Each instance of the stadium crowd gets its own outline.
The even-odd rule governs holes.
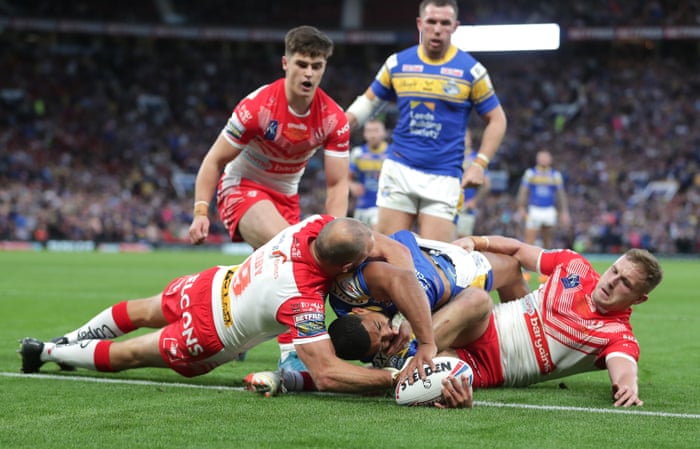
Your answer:
[[[187,241],[187,229],[191,220],[193,177],[203,156],[238,100],[265,81],[280,78],[279,49],[271,45],[261,45],[4,31],[0,35],[0,180],[0,240],[32,240],[42,242],[53,239],[163,243]],[[700,72],[697,66],[697,47],[689,53],[683,44],[650,43],[625,46],[606,44],[574,44],[572,49],[526,56],[483,55],[509,119],[507,135],[489,170],[507,174],[505,190],[492,193],[481,204],[475,232],[521,236],[521,224],[516,219],[515,189],[524,169],[532,164],[535,151],[546,146],[554,153],[556,168],[564,173],[573,221],[573,228],[559,232],[555,243],[584,252],[619,252],[632,246],[666,254],[700,252],[700,136],[697,119],[700,115]],[[346,108],[373,76],[381,61],[340,46],[329,62],[323,88]],[[301,205],[305,215],[320,211],[324,201],[321,157],[312,159],[301,185]],[[656,1],[643,10],[663,23],[668,20],[669,2]],[[214,219],[210,242],[226,242],[226,233],[219,221]],[[687,5],[683,21],[697,23],[697,12]],[[634,14],[621,2],[605,2],[607,6],[620,3],[620,14]],[[392,127],[392,109],[385,112],[388,127]],[[478,120],[473,120],[475,139],[479,137]],[[590,16],[585,23],[596,24],[598,19]]]

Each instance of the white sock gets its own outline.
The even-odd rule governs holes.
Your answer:
[[[78,344],[57,345],[52,343],[45,343],[44,349],[41,355],[41,360],[47,362],[64,363],[73,366],[92,370],[96,370],[95,363],[95,349],[100,340],[91,340],[89,341],[84,341]]]

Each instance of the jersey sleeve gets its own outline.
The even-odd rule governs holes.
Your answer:
[[[242,148],[258,134],[260,133],[260,129],[258,125],[256,101],[261,90],[267,86],[262,86],[242,100],[238,104],[234,109],[227,123],[222,132],[228,142],[237,148]]]
[[[607,359],[614,357],[625,357],[637,363],[639,359],[640,349],[638,342],[630,330],[619,334],[619,337],[610,343],[598,356],[595,363],[598,368],[605,368]]]
[[[324,298],[318,297],[317,298],[305,297],[301,296],[287,300],[282,305],[278,311],[277,318],[278,322],[287,325],[294,340],[314,340],[327,337],[327,331],[325,323],[325,313]]]
[[[391,70],[398,65],[398,59],[396,54],[392,54],[385,62],[378,72],[370,87],[370,88],[375,95],[382,100],[387,101],[396,101],[396,94],[392,86],[392,79]]]
[[[496,108],[500,103],[486,69],[482,64],[477,62],[469,71],[473,78],[470,97],[478,114],[482,115]]]
[[[555,269],[559,265],[567,264],[576,258],[587,265],[591,265],[585,258],[572,250],[566,249],[556,249],[554,250],[546,250],[541,253],[539,258],[538,269],[539,272],[546,275],[550,275]]]
[[[333,128],[324,142],[323,147],[325,156],[348,158],[350,145],[350,127],[346,116],[342,109],[334,102],[329,97],[327,107],[335,109],[335,113],[326,117],[327,123],[332,124]]]

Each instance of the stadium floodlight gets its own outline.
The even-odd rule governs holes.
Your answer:
[[[541,50],[555,50],[559,48],[560,42],[560,26],[555,23],[539,24],[492,25],[476,26],[460,26],[452,36],[452,43],[462,50],[473,52],[488,51],[495,52]]]

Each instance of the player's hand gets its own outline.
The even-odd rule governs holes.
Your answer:
[[[623,406],[624,407],[629,407],[634,405],[638,406],[642,406],[644,402],[639,399],[636,389],[628,385],[624,385],[612,384],[612,395],[615,407]]]
[[[435,367],[433,360],[437,353],[437,346],[433,343],[418,343],[416,354],[404,365],[399,376],[399,381],[408,380],[409,384],[414,384],[413,373],[417,368],[420,379],[425,379],[426,377],[425,369],[424,365],[428,365],[434,371]]]
[[[208,217],[204,215],[198,215],[193,218],[193,220],[189,229],[189,234],[191,243],[197,245],[202,243],[207,239],[208,233],[210,223]]]
[[[474,240],[470,237],[463,237],[461,238],[453,241],[452,244],[462,248],[466,250],[468,252],[472,252],[474,249],[475,244]]]
[[[442,391],[443,399],[440,401],[435,403],[435,407],[440,408],[473,408],[473,391],[471,386],[469,385],[467,376],[463,374],[458,378],[450,376],[442,381]]]
[[[484,184],[485,178],[484,169],[480,166],[475,164],[471,164],[464,172],[462,179],[462,188],[472,187],[474,188],[479,187]]]
[[[397,353],[407,347],[413,335],[412,330],[410,323],[405,319],[400,325],[397,333],[392,340],[389,346],[384,352],[387,354],[392,355]]]

